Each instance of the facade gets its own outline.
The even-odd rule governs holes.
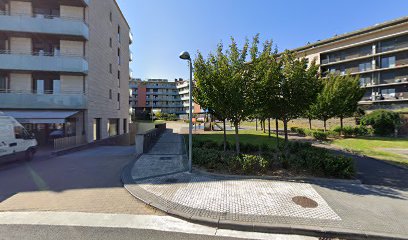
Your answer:
[[[320,65],[323,76],[330,73],[358,75],[360,77],[361,87],[366,88],[366,93],[360,103],[362,107],[368,110],[381,108],[390,109],[399,109],[408,107],[408,17],[398,19],[356,31],[313,43],[300,48],[294,49],[300,56],[305,56],[309,61],[316,60]]]
[[[171,114],[182,115],[188,114],[189,100],[189,87],[188,82],[181,79],[177,79],[173,82],[171,82],[166,79],[150,79],[143,81],[140,79],[132,79],[129,84],[131,90],[130,105],[134,113],[147,112],[149,113],[154,112],[159,112]],[[201,110],[198,104],[194,104],[195,107],[194,112],[199,114]]]
[[[23,1],[5,0],[0,2],[0,111],[17,119],[26,127],[35,133],[41,143],[49,142],[50,133],[58,129],[66,136],[82,136],[88,142],[127,132],[129,117],[128,97],[129,63],[131,56],[129,45],[132,40],[129,27],[115,0],[98,1],[84,0],[39,0]]]

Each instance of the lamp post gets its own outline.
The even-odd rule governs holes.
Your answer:
[[[191,174],[192,170],[192,127],[193,129],[192,122],[192,112],[193,114],[192,107],[192,71],[193,73],[192,61],[189,53],[185,51],[181,53],[179,57],[183,60],[187,60],[189,63],[190,71],[189,90],[189,151],[188,155],[189,165],[189,171]]]

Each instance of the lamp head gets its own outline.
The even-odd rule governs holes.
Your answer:
[[[180,55],[180,57],[179,55],[180,59],[186,60],[190,60],[191,62],[191,58],[190,55],[187,51],[183,51]]]

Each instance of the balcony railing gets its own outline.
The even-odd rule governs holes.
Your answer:
[[[39,33],[59,35],[63,35],[79,37],[88,40],[89,38],[89,28],[83,18],[69,17],[65,17],[55,15],[37,14],[13,13],[2,11],[0,11],[0,31],[20,32],[33,33]]]
[[[68,109],[72,110],[77,109],[87,109],[87,98],[86,94],[80,91],[60,91],[44,90],[43,93],[37,93],[37,91],[11,90],[0,89],[0,98],[1,108],[6,109]]]
[[[0,50],[0,69],[5,70],[32,71],[41,71],[62,72],[66,72],[87,74],[88,70],[88,63],[83,56],[79,55],[71,54],[62,54],[58,51],[50,52],[38,51],[32,52],[20,51]]]

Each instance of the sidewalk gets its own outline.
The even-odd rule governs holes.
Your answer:
[[[222,228],[253,231],[298,234],[317,236],[332,236],[363,239],[408,239],[408,192],[387,187],[371,186],[341,181],[334,181],[314,180],[308,183],[243,178],[230,176],[218,176],[196,172],[190,174],[185,172],[187,164],[186,158],[183,154],[183,144],[181,136],[167,131],[149,153],[141,156],[134,164],[125,168],[122,176],[125,187],[131,194],[148,204],[168,213],[189,220]]]

